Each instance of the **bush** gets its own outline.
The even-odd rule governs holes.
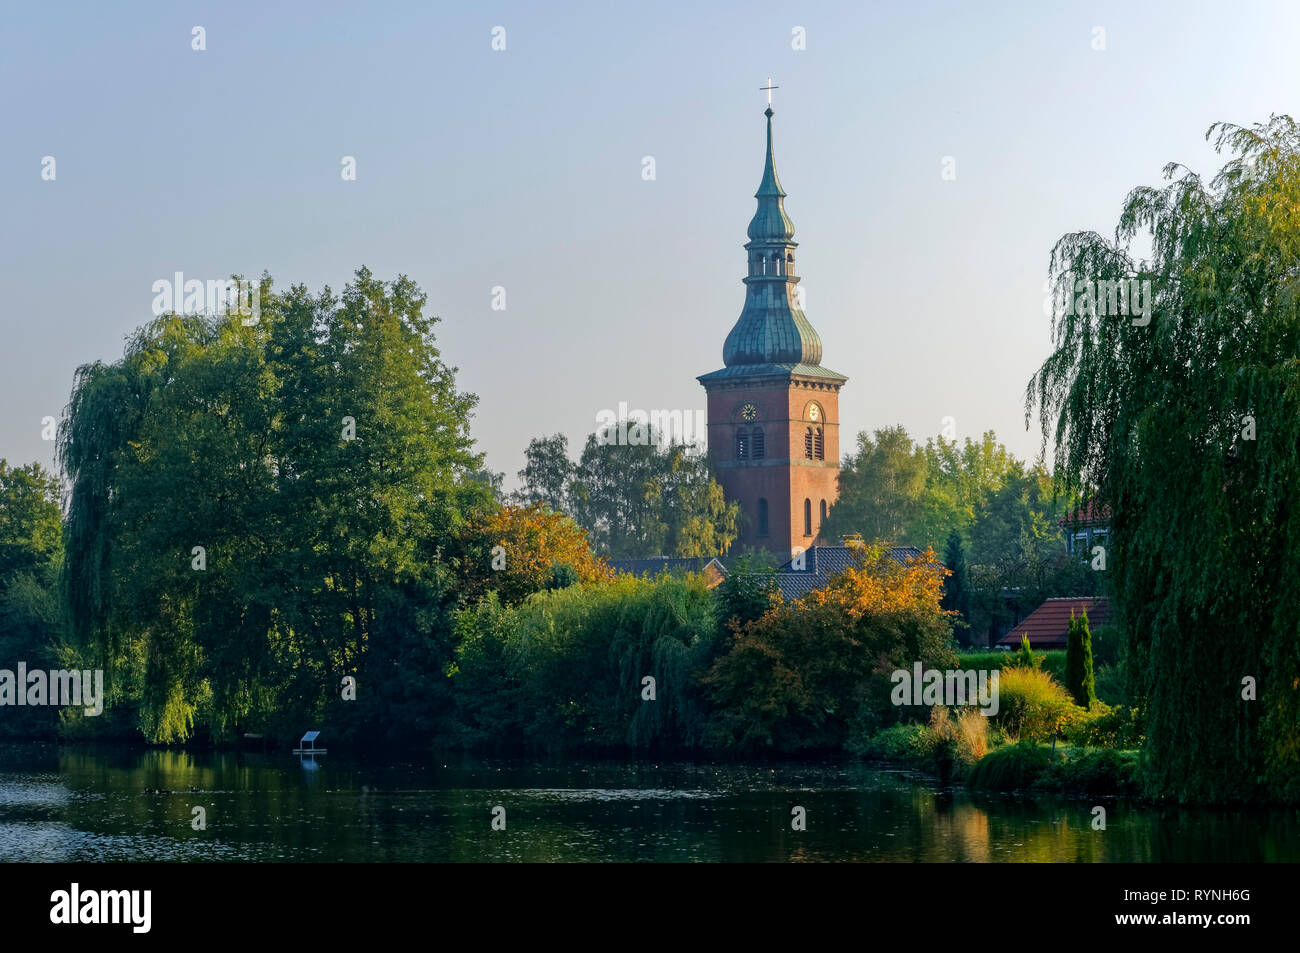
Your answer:
[[[1000,726],[1010,735],[1029,740],[1048,740],[1054,737],[1077,718],[1080,710],[1073,704],[1065,690],[1046,673],[1036,668],[1013,667],[1002,670],[998,687],[999,709],[996,718]]]
[[[1098,627],[1091,631],[1093,657],[1095,666],[1099,668],[1106,665],[1115,665],[1119,660],[1121,636],[1121,631],[1115,626],[1107,624]]]
[[[1120,664],[1098,664],[1095,671],[1095,690],[1098,699],[1108,705],[1115,705],[1128,704],[1128,695],[1124,672]]]
[[[989,791],[1010,791],[1030,788],[1047,776],[1051,766],[1051,757],[1048,750],[1028,741],[1023,741],[990,752],[975,764],[968,777],[968,785],[972,790]]]
[[[1142,724],[1139,711],[1123,706],[1111,707],[1098,701],[1088,712],[1082,713],[1066,732],[1067,739],[1072,744],[1083,747],[1131,749],[1140,747],[1143,742]]]
[[[851,752],[861,757],[901,762],[914,762],[928,757],[929,751],[928,728],[921,723],[900,723],[880,730],[869,736],[851,741],[848,746]]]
[[[897,724],[848,745],[851,751],[861,756],[911,764],[932,771],[943,779],[963,774],[989,751],[988,732],[988,719],[973,708],[963,708],[954,713],[942,706],[934,706],[927,724],[913,723]]]
[[[1052,763],[1050,773],[1042,781],[1042,785],[1071,794],[1129,794],[1136,790],[1137,753],[1103,749],[1085,752]]]
[[[959,658],[961,669],[976,669],[999,670],[1016,666],[1038,668],[1048,673],[1059,683],[1064,684],[1066,654],[1065,650],[1032,651],[1026,656],[1022,645],[1022,650],[1016,652],[1002,651],[990,651],[962,653]]]

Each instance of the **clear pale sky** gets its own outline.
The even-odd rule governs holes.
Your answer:
[[[1208,174],[1220,164],[1203,138],[1214,120],[1252,123],[1295,108],[1300,82],[1300,4],[1280,3],[769,3],[556,4],[348,3],[61,3],[8,5],[0,38],[0,260],[4,281],[0,457],[53,464],[52,444],[41,440],[41,417],[62,413],[78,364],[120,358],[128,333],[151,318],[152,282],[179,272],[204,279],[269,271],[278,283],[340,288],[361,264],[387,279],[405,272],[426,289],[444,356],[481,401],[472,427],[490,466],[514,481],[530,436],[564,431],[574,456],[602,408],[704,408],[697,375],[721,367],[722,341],[742,308],[745,232],[762,170],[764,83],[774,77],[776,162],[796,229],[807,314],[823,339],[825,365],[849,376],[840,404],[844,450],[858,431],[900,423],[922,439],[953,415],[959,439],[991,429],[1021,457],[1037,454],[1038,433],[1024,430],[1022,391],[1050,345],[1043,286],[1051,245],[1067,230],[1112,232],[1124,195],[1176,159]],[[356,156],[357,181],[341,179],[342,156]],[[493,286],[506,288],[506,311],[491,310]],[[205,27],[207,50],[191,50],[193,26]],[[505,27],[506,50],[492,51],[492,27]],[[41,180],[45,155],[55,156],[57,179]],[[655,157],[656,180],[642,180],[642,157]],[[943,157],[955,158],[956,180],[941,178]],[[806,50],[791,49],[795,26],[806,30]]]

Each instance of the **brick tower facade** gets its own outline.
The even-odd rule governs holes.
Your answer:
[[[820,366],[823,344],[800,307],[795,260],[794,227],[783,206],[785,194],[775,172],[772,143],[772,110],[769,104],[767,116],[767,151],[762,182],[755,195],[758,208],[748,227],[746,297],[740,317],[724,341],[724,368],[697,378],[707,391],[708,445],[727,499],[739,501],[744,518],[738,545],[761,547],[787,558],[821,541],[821,524],[838,491],[839,445],[838,393],[848,378]]]

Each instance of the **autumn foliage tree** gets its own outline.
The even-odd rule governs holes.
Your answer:
[[[566,515],[552,511],[540,502],[525,507],[511,503],[487,512],[465,525],[462,538],[463,580],[459,588],[464,601],[471,605],[489,591],[496,591],[502,605],[517,605],[534,592],[560,587],[558,581],[588,583],[612,578],[613,573],[608,564],[594,556],[585,531]]]
[[[827,748],[841,746],[852,724],[861,724],[865,713],[878,717],[888,705],[889,672],[921,662],[932,665],[954,661],[950,613],[941,608],[944,571],[932,550],[900,564],[881,546],[869,546],[859,555],[857,565],[832,579],[829,585],[793,602],[779,603],[754,622],[732,627],[725,650],[702,679],[718,708],[716,727],[722,742],[742,748],[789,750],[804,747]]]

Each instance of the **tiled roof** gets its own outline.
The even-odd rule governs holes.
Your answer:
[[[1108,505],[1099,504],[1094,500],[1090,500],[1082,507],[1068,514],[1060,521],[1064,525],[1083,525],[1108,522],[1111,518],[1111,511]]]
[[[805,568],[799,571],[792,568],[794,560],[790,560],[777,570],[776,580],[784,599],[788,601],[803,597],[813,590],[825,587],[833,577],[856,565],[855,549],[845,546],[812,546],[803,555]],[[922,551],[914,547],[897,547],[887,550],[887,555],[901,564],[922,555]]]
[[[1063,648],[1066,644],[1071,612],[1077,617],[1087,612],[1090,631],[1102,625],[1110,619],[1112,612],[1109,600],[1103,597],[1061,597],[1047,599],[1041,606],[1014,627],[997,644],[1015,648],[1020,646],[1024,634],[1028,634],[1031,647],[1038,649],[1047,648]]]
[[[726,569],[716,558],[693,558],[656,557],[647,559],[619,560],[610,560],[609,564],[616,572],[640,576],[647,575],[657,575],[662,571],[677,572],[703,572],[712,564],[721,575],[726,575]]]
[[[847,546],[812,546],[802,555],[805,568],[802,572],[808,574],[834,575],[856,565],[855,549]],[[922,551],[914,547],[895,547],[887,550],[887,555],[901,563],[922,555]],[[799,572],[792,568],[795,560],[793,559],[780,566],[778,572]]]

